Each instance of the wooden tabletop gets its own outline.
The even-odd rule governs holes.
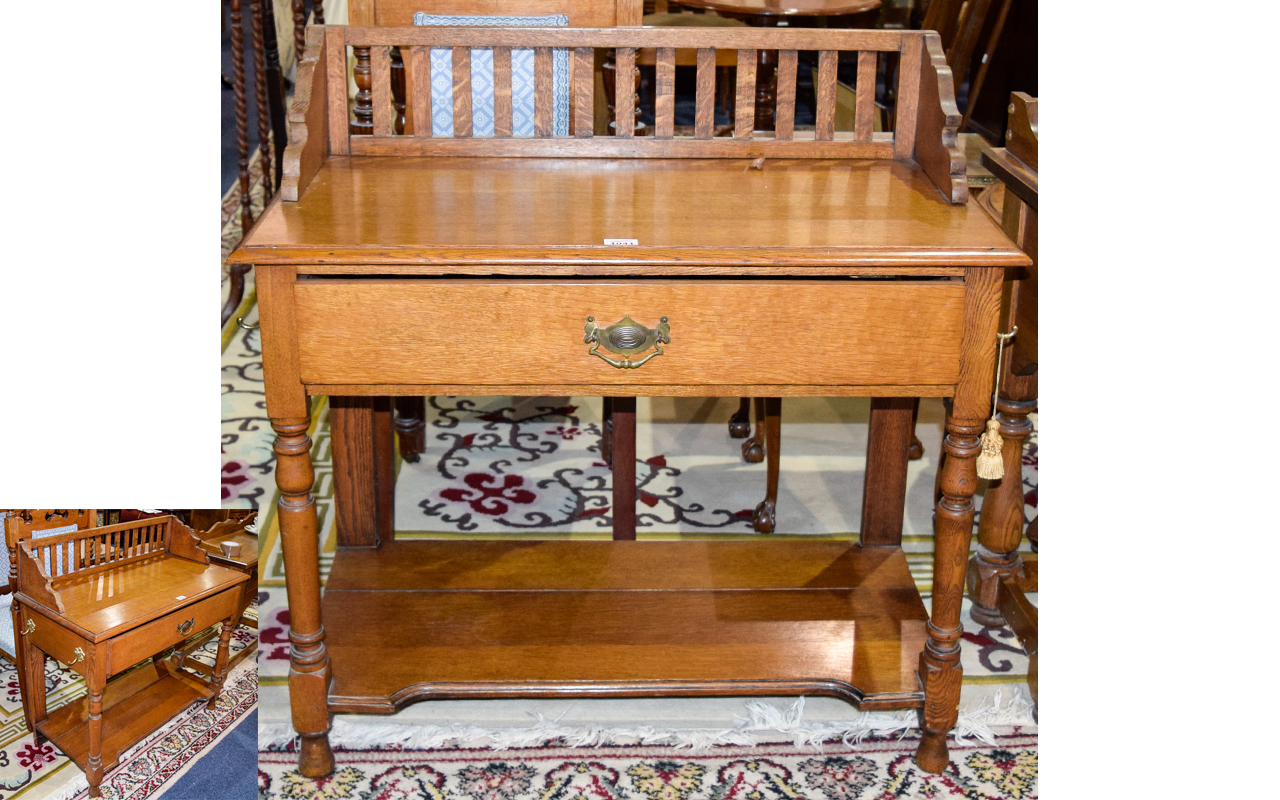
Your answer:
[[[165,555],[127,564],[117,569],[89,572],[81,578],[78,572],[56,587],[67,611],[59,616],[97,641],[112,636],[245,580],[244,573],[220,565],[199,563],[178,557]]]
[[[770,16],[832,16],[856,14],[881,8],[881,0],[680,0],[680,5],[709,9],[736,14]]]
[[[1018,266],[1029,262],[977,205],[950,205],[928,177],[914,163],[879,160],[768,160],[759,170],[738,159],[628,159],[387,157],[330,157],[298,202],[274,202],[230,260],[239,263],[366,265],[486,264],[493,271],[542,271],[555,264],[793,265]],[[605,239],[637,239],[637,245],[605,245]]]

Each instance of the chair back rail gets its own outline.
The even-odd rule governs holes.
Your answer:
[[[915,160],[953,204],[967,202],[963,154],[956,145],[956,127],[960,122],[946,60],[934,32],[891,30],[721,28],[573,28],[351,27],[329,26],[309,29],[308,58],[301,64],[291,117],[293,134],[286,156],[285,201],[295,200],[327,156],[457,156],[619,158],[855,158]],[[635,138],[631,124],[617,124],[618,136],[594,136],[594,66],[596,49],[615,52],[618,97],[631,95],[637,51],[653,51],[657,86],[655,135]],[[434,85],[444,83],[430,73],[430,49],[451,48],[454,136],[433,136],[431,124],[416,125],[412,134],[396,134],[389,49],[394,47],[407,56],[413,77],[408,99],[416,119],[428,120]],[[511,49],[534,49],[535,134],[511,137]],[[493,49],[495,135],[472,136],[471,48]],[[736,50],[738,66],[733,137],[713,137],[713,99],[716,50]],[[373,100],[371,134],[352,134],[349,129],[345,87],[346,47],[352,46],[358,65],[367,64]],[[753,131],[757,50],[780,52],[775,132]],[[693,132],[677,135],[674,123],[674,67],[677,50],[697,50],[697,91]],[[897,124],[893,132],[873,133],[874,83],[878,61],[888,53],[899,56]],[[565,48],[571,55],[570,92],[574,129],[569,136],[553,136],[550,118],[552,103],[552,49]],[[840,52],[857,52],[855,125],[852,131],[835,132],[836,68]],[[813,131],[797,131],[794,125],[798,55],[802,50],[819,53],[814,82],[816,121]]]
[[[416,12],[453,15],[502,15],[521,16],[555,14],[565,14],[573,27],[590,27],[639,26],[644,8],[641,0],[350,0],[349,11],[350,24],[354,26],[396,26],[411,25]]]
[[[80,530],[91,528],[97,524],[97,509],[19,509],[4,519],[4,547],[7,581],[0,589],[0,595],[12,593],[17,585],[17,551],[19,542],[37,535],[44,531],[56,530],[74,525]]]
[[[56,588],[70,580],[84,578],[91,574],[166,554],[175,555],[205,564],[209,563],[208,555],[199,545],[199,540],[188,526],[170,515],[66,533],[42,539],[27,539],[18,543],[17,586],[25,595],[61,612],[66,612]]]

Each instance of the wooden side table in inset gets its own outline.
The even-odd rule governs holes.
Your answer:
[[[47,738],[86,772],[90,796],[99,796],[102,776],[118,762],[119,755],[197,700],[215,704],[226,675],[228,646],[246,575],[210,561],[191,530],[171,516],[79,531],[20,543],[18,577],[19,633],[25,640],[22,669],[26,672],[24,710],[38,741]],[[151,661],[108,684],[107,680],[185,639],[188,635],[221,621],[217,664],[207,686],[164,662]],[[49,713],[46,709],[44,662],[48,654],[85,678],[88,696]]]

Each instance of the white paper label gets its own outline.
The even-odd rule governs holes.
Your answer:
[[[603,240],[606,246],[611,245],[638,245],[638,239],[614,238],[607,238]]]

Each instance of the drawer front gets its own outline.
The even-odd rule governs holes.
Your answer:
[[[23,607],[19,619],[19,632],[28,628],[27,620],[34,624],[34,629],[25,635],[29,645],[33,645],[79,674],[85,677],[89,665],[93,660],[93,644],[63,627],[39,612]],[[83,659],[75,652],[77,647],[86,655]]]
[[[242,589],[242,585],[237,585],[186,608],[175,611],[118,636],[110,640],[110,662],[108,666],[112,673],[125,669],[143,659],[156,654],[168,647],[177,644],[196,633],[235,614]]]
[[[727,281],[681,280],[538,281],[475,279],[318,279],[299,280],[295,292],[301,378],[307,384],[413,384],[948,385],[957,381],[965,289],[960,281],[834,280]],[[583,342],[589,315],[601,330],[628,317],[645,328],[657,329],[666,316],[670,343],[659,345],[664,352],[633,368],[614,366],[600,355],[624,364],[622,355]],[[630,355],[633,364],[657,350]]]

